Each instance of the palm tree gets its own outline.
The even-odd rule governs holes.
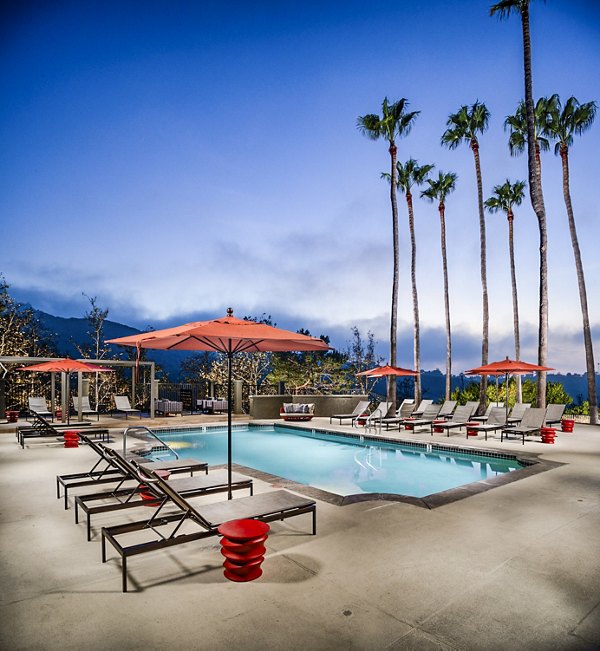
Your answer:
[[[442,136],[441,143],[451,149],[457,148],[460,143],[467,142],[473,152],[476,175],[480,232],[480,270],[482,290],[482,312],[483,316],[482,331],[482,365],[488,364],[489,328],[489,312],[487,282],[486,247],[486,233],[481,170],[479,152],[479,145],[477,134],[482,133],[487,129],[490,113],[484,104],[477,101],[470,107],[463,105],[458,112],[449,116],[447,123],[447,129]],[[483,375],[480,386],[480,409],[484,409],[487,398],[487,377]]]
[[[420,111],[407,112],[408,101],[404,98],[390,104],[386,97],[382,104],[382,115],[370,114],[358,117],[357,128],[365,135],[374,141],[383,138],[389,143],[389,151],[391,162],[391,172],[390,195],[392,211],[393,243],[393,253],[394,257],[390,337],[390,365],[396,365],[397,355],[397,308],[398,300],[399,266],[398,221],[396,189],[397,185],[397,171],[396,167],[397,155],[396,139],[408,134],[417,116]],[[396,377],[390,377],[388,382],[387,399],[395,409],[396,403]]]
[[[456,173],[445,173],[440,171],[437,180],[427,179],[429,188],[421,192],[421,197],[427,198],[431,201],[437,200],[440,218],[441,234],[441,248],[443,272],[446,333],[446,374],[445,399],[449,401],[451,390],[451,333],[447,262],[446,251],[445,220],[445,200],[448,194],[454,191],[457,178]]]
[[[420,370],[420,331],[418,298],[416,278],[416,242],[414,224],[414,215],[411,189],[413,185],[419,186],[424,183],[429,172],[434,168],[434,164],[419,166],[416,160],[410,158],[404,165],[397,161],[397,186],[405,195],[408,209],[409,227],[411,242],[411,275],[413,310],[414,350],[414,370],[418,372],[415,378],[414,393],[415,404],[419,404],[422,398],[422,390]],[[391,176],[385,172],[382,176],[391,182]]]
[[[523,44],[525,100],[527,132],[528,170],[530,197],[532,206],[538,220],[540,239],[540,274],[539,305],[538,355],[538,365],[547,366],[548,339],[548,289],[547,266],[547,232],[546,215],[541,180],[541,168],[536,164],[535,147],[535,116],[533,94],[531,59],[531,41],[529,8],[530,0],[501,0],[490,7],[490,15],[498,14],[499,18],[506,18],[512,13],[519,13],[521,18]],[[546,372],[539,372],[537,387],[537,406],[543,408],[546,404]]]
[[[527,128],[525,103],[521,100],[514,115],[506,117],[504,125],[505,130],[509,129],[509,147],[511,155],[515,156],[524,152],[526,147],[527,139]],[[549,150],[549,142],[547,138],[542,135],[545,123],[548,119],[549,101],[547,98],[540,98],[535,105],[534,114],[535,142],[535,157],[536,163],[541,171],[541,161],[540,152]]]
[[[570,97],[562,108],[559,96],[554,94],[550,100],[550,118],[546,123],[545,134],[556,140],[555,154],[560,155],[562,161],[563,183],[563,194],[567,212],[569,228],[575,261],[583,323],[583,330],[588,387],[588,395],[591,424],[598,424],[598,406],[596,385],[594,355],[588,308],[586,286],[584,273],[570,193],[569,164],[568,159],[569,149],[573,142],[574,134],[580,135],[592,125],[595,117],[597,105],[592,101],[581,105],[575,97]]]
[[[512,293],[515,354],[515,359],[520,361],[520,343],[519,320],[517,287],[514,252],[513,222],[514,218],[513,206],[521,204],[524,197],[524,189],[527,184],[523,181],[516,181],[513,185],[508,178],[504,184],[493,187],[494,196],[486,200],[485,205],[491,213],[501,211],[506,213],[509,227],[509,251]],[[516,402],[522,403],[522,396],[521,377],[516,375]]]

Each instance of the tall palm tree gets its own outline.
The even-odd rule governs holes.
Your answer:
[[[512,13],[518,13],[521,17],[523,49],[525,100],[527,132],[528,170],[530,197],[532,206],[538,220],[540,240],[539,318],[538,341],[538,365],[547,366],[548,341],[548,285],[547,262],[547,228],[545,207],[541,181],[541,171],[540,166],[536,165],[535,148],[535,114],[533,96],[531,57],[531,40],[529,6],[531,0],[501,0],[490,7],[490,15],[497,15],[501,18],[507,18]],[[546,407],[546,372],[539,372],[537,387],[537,407]]]
[[[511,155],[515,156],[525,152],[527,141],[527,127],[525,103],[521,100],[514,115],[507,116],[504,124],[505,130],[509,130],[509,147]],[[535,144],[535,157],[536,163],[541,171],[541,161],[540,152],[549,150],[550,145],[548,140],[543,134],[544,125],[548,118],[549,104],[548,98],[543,97],[537,100],[534,111]]]
[[[390,195],[392,211],[393,243],[393,253],[394,257],[390,337],[390,365],[396,365],[397,355],[397,309],[398,301],[399,267],[398,219],[396,189],[397,185],[397,171],[396,167],[397,157],[396,139],[407,135],[420,111],[407,112],[408,101],[404,98],[390,104],[386,96],[382,104],[382,115],[370,114],[358,117],[357,128],[365,135],[374,141],[383,138],[389,143],[388,149],[391,161],[391,172]],[[390,377],[388,381],[387,400],[396,408],[396,377]]]
[[[590,411],[590,422],[598,425],[598,407],[593,346],[588,309],[586,285],[570,192],[569,165],[568,156],[575,134],[580,135],[591,127],[595,117],[597,105],[594,101],[581,104],[573,96],[568,99],[563,108],[558,95],[553,95],[551,99],[550,119],[546,123],[545,134],[556,140],[555,153],[561,157],[563,177],[563,194],[567,212],[569,228],[575,261],[583,323],[583,330],[588,388],[588,396]]]
[[[447,129],[442,136],[441,143],[451,149],[457,148],[460,143],[467,142],[473,152],[476,175],[479,217],[480,233],[480,270],[482,290],[482,365],[488,364],[489,330],[489,311],[487,281],[486,244],[486,232],[481,171],[479,151],[478,133],[484,133],[488,126],[490,113],[484,104],[477,101],[470,107],[463,105],[458,112],[449,116],[447,123]],[[484,409],[487,398],[487,377],[483,375],[480,386],[480,409]]]
[[[397,161],[397,186],[405,195],[407,204],[411,245],[411,275],[413,310],[414,351],[414,370],[418,372],[415,378],[414,393],[415,404],[419,404],[422,398],[420,354],[420,330],[418,296],[416,278],[416,242],[414,224],[414,215],[411,189],[413,185],[422,186],[430,172],[434,167],[433,163],[419,166],[416,160],[410,158],[404,165]],[[391,182],[391,176],[385,172],[382,176]]]
[[[426,190],[421,192],[421,197],[427,198],[431,201],[437,200],[440,218],[441,236],[441,248],[443,272],[446,334],[446,372],[445,399],[449,401],[451,390],[451,330],[447,264],[446,247],[445,222],[445,201],[447,196],[454,191],[457,178],[456,173],[445,173],[440,171],[437,179],[426,179],[429,186]]]
[[[520,342],[519,319],[517,285],[515,268],[513,223],[514,217],[513,206],[521,204],[524,197],[524,190],[526,185],[525,181],[516,181],[513,185],[508,178],[504,184],[494,186],[493,191],[494,195],[485,201],[485,205],[490,212],[494,213],[500,211],[506,213],[509,227],[509,252],[512,292],[515,353],[515,359],[520,361]],[[516,375],[516,402],[522,403],[522,392],[521,377]]]

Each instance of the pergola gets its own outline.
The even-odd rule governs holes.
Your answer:
[[[4,378],[9,369],[7,365],[13,365],[23,366],[56,360],[58,358],[52,357],[0,356],[0,380]],[[155,362],[149,361],[139,361],[139,366],[150,367],[150,416],[154,417],[154,400],[158,394],[155,373]],[[84,359],[78,359],[87,364],[108,367],[128,367],[133,370],[136,365],[135,361],[128,360]],[[68,373],[61,372],[61,400],[62,422],[66,421],[69,407],[68,402]],[[56,403],[56,373],[52,372],[51,377],[51,409],[54,413]],[[3,411],[5,405],[4,382],[0,382],[0,407]],[[78,396],[83,396],[83,373],[78,371]],[[132,372],[131,389],[131,398],[133,403],[135,398],[136,384],[135,372]],[[78,420],[82,419],[81,401],[78,400]]]

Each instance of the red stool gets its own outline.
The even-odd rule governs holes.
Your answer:
[[[563,418],[561,421],[561,428],[562,432],[572,433],[574,431],[574,427],[575,421],[574,419]]]
[[[416,419],[408,417],[403,423],[405,430],[413,431],[414,429],[413,423],[409,421],[412,421]]]
[[[225,556],[224,567],[224,576],[229,580],[237,582],[247,582],[256,579],[262,575],[261,565],[264,559],[265,549],[264,542],[268,539],[269,525],[258,520],[248,519],[242,519],[226,522],[218,527],[218,531],[223,537],[221,541],[221,554]]]
[[[9,423],[14,423],[18,422],[19,412],[18,410],[5,410],[5,416],[8,424]]]
[[[64,437],[64,448],[77,448],[79,443],[79,430],[69,430],[64,432],[63,439]]]
[[[547,427],[542,427],[540,430],[542,441],[542,443],[551,444],[555,444],[555,428]]]

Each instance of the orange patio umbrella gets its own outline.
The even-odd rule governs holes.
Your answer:
[[[95,365],[68,358],[63,358],[22,367],[16,370],[39,372],[63,372],[69,374],[72,372],[111,372],[114,370],[108,368]],[[70,411],[67,399],[66,411],[67,413],[67,422],[70,422]]]
[[[508,379],[509,375],[523,375],[535,372],[551,371],[553,368],[542,366],[521,361],[509,359],[508,356],[503,360],[494,362],[466,371],[467,375],[490,375],[495,376],[506,375],[507,397],[505,403],[506,413],[508,418]]]
[[[418,375],[417,371],[410,370],[388,365],[385,365],[357,373],[357,375],[363,376],[374,377],[406,376],[412,376],[414,377]]]
[[[331,348],[322,340],[256,322],[239,319],[233,316],[233,310],[229,308],[225,317],[204,321],[194,322],[166,329],[108,340],[108,343],[136,347],[138,351],[142,348],[170,350],[200,350],[224,353],[228,359],[228,498],[232,500],[231,483],[232,445],[232,369],[233,355],[240,352],[326,351]]]

